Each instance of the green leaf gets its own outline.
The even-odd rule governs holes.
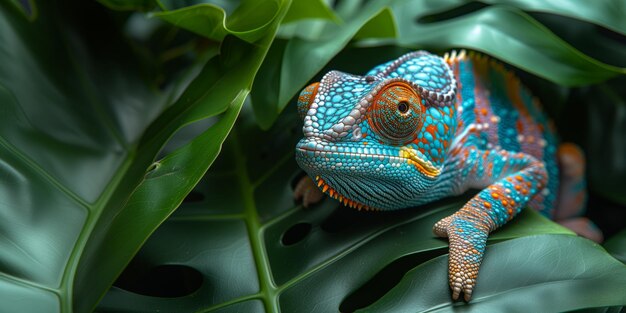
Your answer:
[[[416,13],[420,11],[422,16],[431,15],[443,15],[444,12],[449,11],[463,7],[479,4],[484,6],[491,5],[504,5],[514,7],[527,12],[537,12],[554,14],[584,21],[603,26],[614,31],[626,34],[626,22],[622,17],[626,9],[624,2],[618,0],[594,1],[565,0],[561,1],[523,0],[481,0],[474,2],[470,2],[463,0],[451,0],[431,1],[422,0],[413,2],[413,6],[420,6],[420,8],[415,8]]]
[[[550,30],[522,11],[508,6],[490,6],[471,13],[447,20],[420,23],[419,18],[424,16],[423,7],[408,1],[398,1],[391,6],[398,22],[398,45],[434,49],[469,48],[487,53],[527,71],[557,83],[569,86],[573,86],[601,82],[617,75],[626,74],[626,69],[602,63],[582,53],[555,35]]]
[[[354,35],[353,39],[357,40],[361,39],[376,38],[393,38],[397,36],[397,34],[394,17],[390,9],[385,9],[371,19],[364,25],[360,28],[358,32]]]
[[[253,91],[252,98],[258,121],[263,128],[267,129],[292,98],[351,38],[359,39],[364,46],[387,44],[395,44],[416,49],[446,50],[456,48],[469,48],[487,53],[529,72],[563,85],[574,86],[600,82],[615,76],[626,73],[626,68],[607,65],[581,52],[556,35],[550,30],[522,11],[543,12],[579,19],[607,27],[622,33],[626,31],[622,17],[621,3],[614,1],[591,1],[583,3],[571,0],[549,3],[542,1],[485,1],[493,4],[475,12],[463,13],[462,9],[467,2],[458,0],[436,1],[414,1],[400,0],[388,3],[392,9],[392,14],[387,11],[369,12],[368,8],[380,8],[384,3],[369,3],[366,8],[361,8],[358,1],[340,4],[336,11],[346,23],[338,25],[319,21],[304,21],[283,26],[280,31],[280,38],[292,39],[282,47],[271,50],[269,60],[265,62],[261,70],[263,80],[257,79],[254,90],[270,90],[269,95],[264,92]],[[428,16],[451,14],[454,18],[432,21]],[[365,24],[362,17],[366,11],[374,15]],[[381,40],[380,37],[397,36],[397,40]],[[354,34],[355,27],[360,29]]]
[[[554,2],[550,1],[532,0],[480,0],[483,2],[493,4],[504,4],[516,7],[526,11],[556,14],[578,19],[606,27],[622,34],[626,34],[626,20],[622,17],[626,10],[626,3],[618,0],[600,1],[589,1],[567,0]],[[455,1],[461,3],[461,1]]]
[[[291,5],[285,17],[282,21],[283,24],[299,20],[306,19],[326,19],[336,21],[339,19],[323,0],[293,0]]]
[[[616,235],[615,235],[605,242],[604,248],[616,258],[626,264],[626,228]]]
[[[447,255],[441,256],[423,264],[408,273],[396,287],[365,311],[376,312],[402,312],[406,311],[453,312],[465,311],[480,312],[498,312],[518,308],[531,312],[561,312],[585,308],[624,305],[626,301],[626,295],[623,291],[623,287],[626,283],[626,266],[612,258],[598,245],[580,237],[556,235],[544,235],[520,238],[488,246],[471,304],[467,305],[462,303],[450,304],[447,292],[447,282],[436,279],[447,274]],[[615,288],[622,290],[616,292]]]
[[[244,2],[240,0],[156,0],[160,8],[165,11],[169,11],[179,9],[196,5],[201,4],[210,4],[222,8],[227,14],[231,14]],[[135,1],[133,0],[122,0],[125,1]]]
[[[216,41],[221,41],[226,35],[230,34],[251,43],[256,41],[263,37],[274,24],[285,4],[277,0],[242,0],[240,5],[228,16],[225,10],[221,7],[211,4],[199,4],[171,11],[154,13],[154,16],[158,17],[177,26],[188,30],[200,35]]]
[[[360,38],[367,35],[388,36],[392,34],[391,30],[395,30],[395,26],[389,25],[393,20],[385,6],[387,1],[371,1],[355,9],[352,3],[342,2],[343,7],[336,8],[337,13],[345,22],[341,24],[328,23],[318,24],[320,28],[314,28],[315,39],[310,36],[296,36],[279,49],[272,49],[272,54],[264,64],[256,81],[254,89],[261,91],[252,93],[253,104],[258,123],[264,129],[269,128],[277,117],[294,95],[338,53],[344,48],[353,37],[371,21],[376,21],[377,25],[370,23],[361,33]],[[262,93],[267,89],[278,91],[275,96],[269,96]],[[377,26],[381,31],[373,31]]]
[[[141,311],[233,312],[244,307],[249,311],[284,312],[299,312],[305,310],[320,312],[348,311],[370,304],[394,286],[407,271],[446,251],[447,242],[434,236],[431,230],[435,222],[459,209],[471,195],[447,199],[424,207],[393,212],[364,213],[340,206],[332,198],[306,210],[293,202],[291,182],[298,178],[299,171],[293,155],[293,149],[299,137],[300,120],[290,110],[267,132],[260,131],[250,116],[251,112],[245,109],[226,143],[224,151],[194,191],[194,195],[150,238],[118,282],[101,302],[98,312]],[[514,283],[524,283],[525,279],[514,279],[531,275],[536,283],[544,282],[544,292],[549,292],[563,301],[583,302],[593,306],[612,305],[610,300],[623,295],[617,291],[626,278],[626,268],[615,269],[615,260],[588,241],[571,236],[571,232],[530,210],[525,210],[518,218],[492,235],[490,243],[529,235],[550,234],[559,236],[534,236],[523,242],[488,250],[489,259],[480,274],[486,278],[480,289],[492,294],[506,286],[491,277],[503,277],[502,267],[493,263],[511,264],[506,270]],[[569,261],[587,266],[597,273],[607,270],[606,289],[615,288],[603,298],[580,300],[569,294],[570,290],[549,283],[556,277],[576,277],[581,266],[549,268],[545,265],[558,266],[569,250]],[[451,305],[444,259],[435,259],[442,267],[421,278],[432,287],[433,298],[413,297],[425,305],[434,299],[444,299],[443,305]],[[173,281],[186,293],[167,293]],[[408,288],[406,292],[420,292],[424,290]],[[521,253],[526,257],[513,262]],[[598,275],[597,282],[606,276]],[[510,249],[519,244],[521,249]]]
[[[89,312],[151,233],[171,214],[216,158],[222,143],[236,119],[256,73],[269,47],[289,2],[282,3],[278,16],[254,45],[231,36],[226,37],[220,47],[174,104],[167,103],[171,94],[157,91],[151,82],[144,79],[136,58],[108,14],[101,5],[75,3],[68,6],[90,16],[86,21],[50,2],[40,2],[42,14],[32,23],[21,17],[15,7],[0,0],[0,112],[0,215],[0,280],[2,309],[11,312]],[[160,160],[153,162],[161,148],[180,127],[209,117],[213,118],[211,126],[200,135]],[[98,31],[108,25],[107,32]]]

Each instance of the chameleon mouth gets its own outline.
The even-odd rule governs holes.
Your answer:
[[[319,176],[315,176],[316,184],[323,192],[327,194],[332,198],[337,200],[345,206],[355,209],[359,211],[363,210],[366,211],[379,211],[379,209],[373,208],[353,200],[346,197],[342,195],[333,188],[325,181]]]
[[[440,174],[441,170],[432,165],[431,163],[420,158],[417,154],[416,150],[414,149],[403,147],[400,151],[400,157],[406,159],[408,163],[416,167],[419,171],[428,176],[432,178],[436,177]]]
[[[352,152],[347,152],[330,151],[303,146],[296,148],[296,150],[304,156],[313,157],[311,156],[320,157],[351,156],[349,157],[364,159],[369,158],[381,160],[386,160],[392,163],[397,163],[404,162],[415,167],[421,173],[431,178],[436,178],[441,173],[440,169],[436,167],[428,161],[421,158],[420,157],[415,149],[404,147],[401,148],[397,156],[383,154],[379,154]]]

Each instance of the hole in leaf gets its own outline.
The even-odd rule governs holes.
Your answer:
[[[599,31],[597,32],[607,38],[609,38],[618,42],[622,44],[626,44],[626,36],[607,28],[605,28],[599,25],[594,25],[594,27]]]
[[[190,267],[182,265],[161,265],[143,271],[137,262],[133,262],[127,267],[113,285],[128,291],[147,296],[170,298],[186,296],[191,294],[198,290],[201,286],[203,281],[202,274],[198,271]]]
[[[466,15],[484,8],[490,5],[480,2],[476,1],[472,1],[456,7],[452,9],[437,13],[418,17],[416,22],[425,24],[432,23],[453,19],[461,16]]]
[[[197,191],[193,191],[193,189],[185,198],[183,201],[183,202],[188,203],[195,203],[203,201],[205,199],[205,195],[202,193]]]
[[[312,226],[310,223],[299,223],[290,227],[283,235],[281,241],[285,246],[293,245],[301,241],[311,232]]]
[[[353,312],[359,309],[364,308],[374,303],[384,296],[388,292],[399,283],[406,273],[420,264],[433,258],[441,255],[445,253],[447,249],[438,249],[409,255],[398,258],[386,266],[358,289],[343,300],[339,307],[339,311],[343,313]]]

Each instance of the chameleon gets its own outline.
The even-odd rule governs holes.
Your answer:
[[[471,189],[480,190],[455,213],[440,220],[433,227],[434,234],[449,240],[448,278],[452,299],[470,301],[475,288],[489,233],[504,225],[527,206],[593,240],[602,241],[601,231],[582,215],[585,206],[584,153],[573,143],[560,143],[553,123],[544,112],[539,102],[512,71],[496,60],[479,53],[462,50],[447,53],[441,57],[426,51],[415,51],[375,67],[363,76],[334,71],[327,72],[320,80],[303,89],[298,97],[297,108],[303,123],[303,138],[296,144],[295,155],[298,165],[308,174],[296,185],[294,196],[306,206],[319,200],[325,194],[349,207],[367,211],[387,211],[414,207],[446,197],[462,194]]]

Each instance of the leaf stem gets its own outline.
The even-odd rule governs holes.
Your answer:
[[[277,288],[273,280],[270,266],[263,239],[263,231],[262,227],[253,197],[254,187],[248,176],[245,163],[245,156],[240,147],[238,135],[236,129],[233,129],[230,135],[232,140],[231,145],[235,167],[236,175],[239,181],[244,207],[244,219],[246,224],[254,258],[256,264],[260,287],[260,293],[264,302],[266,312],[280,312],[277,301]]]

